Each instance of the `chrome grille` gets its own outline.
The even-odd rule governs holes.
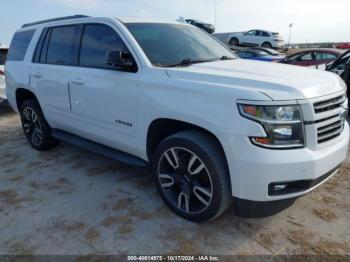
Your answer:
[[[320,127],[317,129],[318,143],[322,143],[330,140],[340,135],[343,130],[344,126],[344,120],[339,120],[329,125],[328,125]]]
[[[346,95],[336,96],[336,97],[320,101],[315,102],[313,105],[317,120],[315,122],[317,126],[317,140],[318,144],[326,142],[336,138],[341,134],[344,128],[345,119],[343,116],[343,105],[346,100]]]
[[[344,103],[346,99],[345,95],[341,95],[343,96],[340,96],[322,101],[314,103],[314,107],[315,113],[320,113],[336,109],[341,107],[343,103]]]

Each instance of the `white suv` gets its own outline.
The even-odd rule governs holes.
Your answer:
[[[281,37],[279,33],[272,32],[264,30],[251,30],[247,32],[227,33],[221,33],[213,34],[215,37],[226,44],[233,45],[254,46],[258,46],[268,48],[274,48],[278,49],[283,47],[285,43],[283,38]]]
[[[198,222],[210,220],[222,214],[234,200],[237,214],[247,216],[265,215],[258,210],[275,212],[298,197],[311,191],[334,175],[347,154],[349,139],[349,126],[345,120],[347,103],[345,84],[337,75],[325,72],[280,64],[271,64],[238,59],[223,45],[206,33],[190,25],[175,23],[167,23],[73,16],[27,24],[17,31],[12,41],[6,65],[7,96],[12,107],[20,113],[24,131],[29,143],[37,150],[47,150],[57,145],[60,139],[127,163],[152,168],[156,185],[166,204],[176,213],[186,219]]]

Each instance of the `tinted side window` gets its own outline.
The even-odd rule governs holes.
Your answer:
[[[7,57],[7,53],[8,53],[7,49],[0,49],[0,65],[4,65],[6,63]]]
[[[33,62],[39,62],[42,48],[44,40],[45,40],[47,33],[48,30],[46,29],[44,29],[41,35],[37,45],[35,51],[33,59]]]
[[[310,61],[314,60],[315,56],[314,53],[308,53],[304,55],[299,58],[300,61]]]
[[[46,62],[52,64],[69,65],[77,63],[78,49],[76,43],[76,37],[79,33],[79,26],[65,26],[63,27],[58,27],[52,28],[49,44],[48,45]]]
[[[108,50],[115,50],[128,51],[122,40],[116,32],[111,28],[105,25],[95,24],[91,25],[86,25],[84,31],[82,39],[80,54],[79,64],[83,66],[92,67],[104,68],[108,67],[105,61]]]
[[[8,55],[7,60],[12,61],[23,61],[29,45],[32,38],[34,34],[35,30],[28,30],[30,31],[25,31],[16,33],[13,38],[10,47]]]
[[[316,55],[316,60],[334,60],[336,59],[336,55],[334,54],[328,53],[318,52]]]

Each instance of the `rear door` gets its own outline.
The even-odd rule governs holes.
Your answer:
[[[47,117],[49,121],[52,121],[53,125],[59,127],[67,122],[67,118],[71,112],[71,108],[69,90],[69,80],[71,77],[71,67],[77,65],[79,48],[78,44],[80,40],[82,25],[69,25],[65,26],[53,27],[44,29],[35,52],[31,77],[31,85],[38,96]]]
[[[337,55],[334,53],[327,52],[323,51],[317,51],[315,57],[315,65],[327,64],[333,61],[337,58]]]

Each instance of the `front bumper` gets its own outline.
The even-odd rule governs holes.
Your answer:
[[[285,43],[284,41],[273,41],[273,47],[276,48],[280,48],[284,47]]]
[[[325,148],[314,150],[307,148],[288,150],[273,150],[260,148],[251,144],[248,138],[241,136],[230,137],[224,145],[230,171],[233,196],[242,200],[257,201],[275,201],[285,199],[295,198],[308,193],[328,180],[336,173],[334,172],[323,179],[316,180],[333,170],[343,162],[347,156],[349,140],[349,126],[347,122],[341,135],[332,141],[332,143]],[[316,183],[307,188],[290,193],[274,195],[269,194],[269,186],[274,183],[285,182],[306,181],[318,181]]]

